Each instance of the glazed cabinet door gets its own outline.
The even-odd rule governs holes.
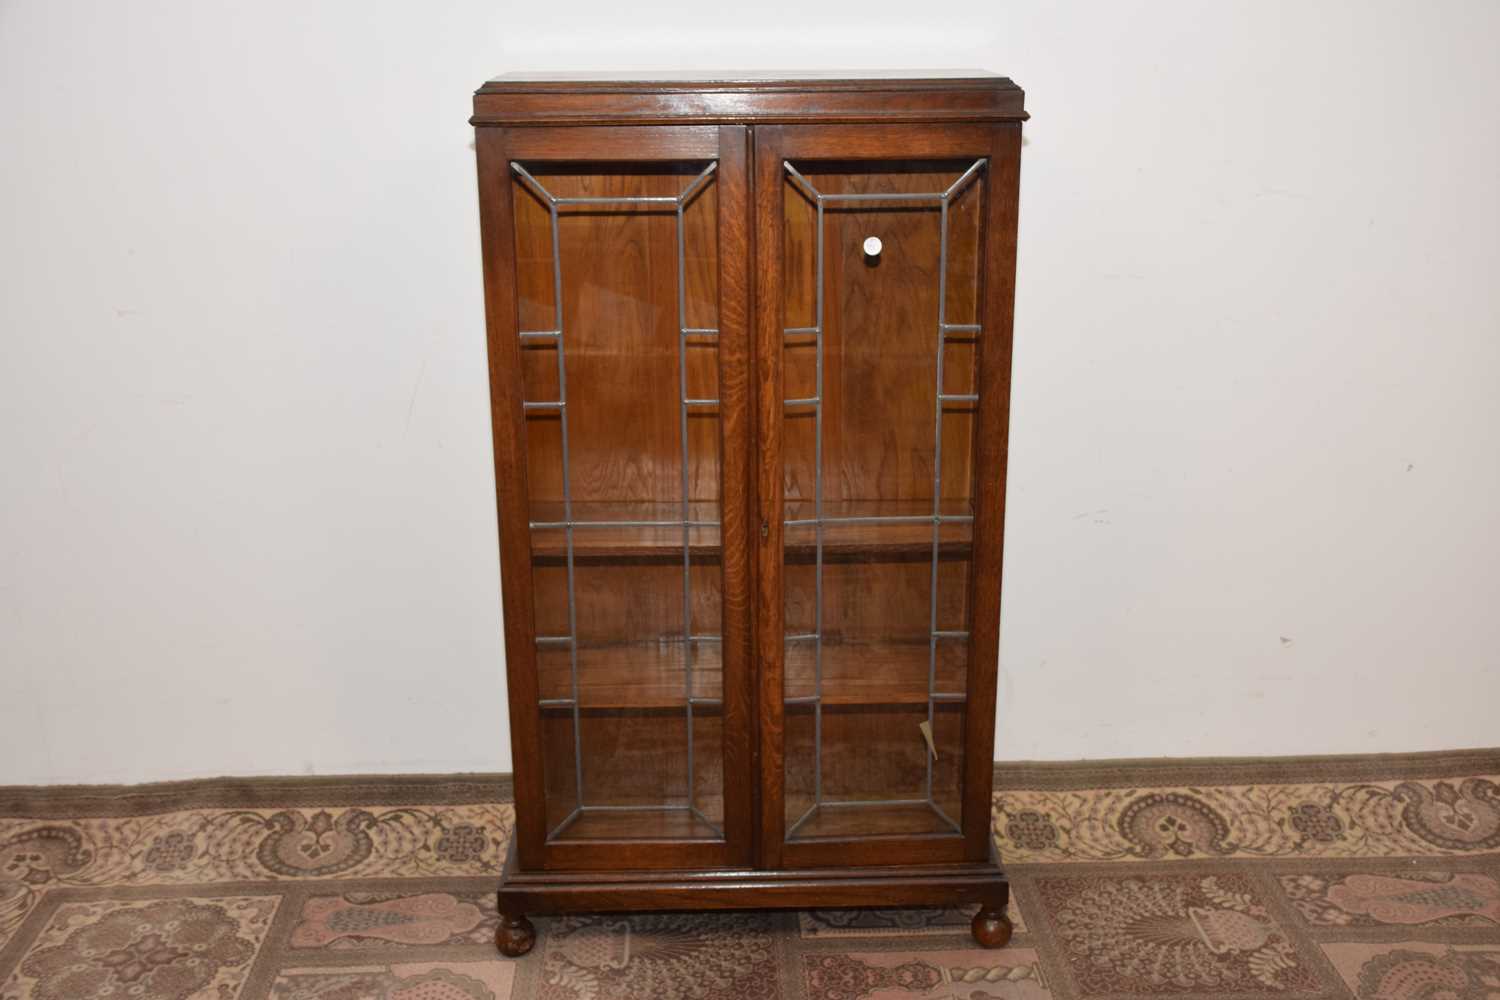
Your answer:
[[[779,867],[981,860],[988,853],[1019,129],[1018,125],[758,127],[756,137],[757,317],[759,358],[760,514],[765,526],[758,550],[763,781],[760,819],[763,863]]]
[[[693,868],[746,864],[750,861],[753,793],[747,504],[749,437],[747,293],[747,131],[741,127],[484,127],[477,129],[510,700],[520,865],[529,869]]]

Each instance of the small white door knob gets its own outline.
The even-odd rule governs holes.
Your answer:
[[[883,246],[882,242],[879,237],[873,236],[869,236],[863,242],[863,250],[866,255],[872,257],[878,256],[882,252]]]

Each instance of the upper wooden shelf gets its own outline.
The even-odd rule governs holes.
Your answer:
[[[616,709],[683,708],[686,704],[686,664],[681,636],[673,640],[599,645],[581,644],[578,651],[579,707],[587,709]],[[568,647],[562,643],[538,648],[537,668],[539,697],[547,701],[571,699],[572,672]],[[717,642],[697,642],[693,643],[694,698],[715,702],[723,696],[721,649]]]
[[[1026,120],[1023,91],[1007,78],[979,70],[882,73],[779,73],[731,72],[694,76],[660,72],[638,76],[607,74],[507,74],[486,82],[474,95],[473,125],[566,124],[688,124],[964,122],[1018,122]]]

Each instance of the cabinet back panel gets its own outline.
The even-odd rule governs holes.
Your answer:
[[[823,485],[825,504],[932,499],[940,220],[936,204],[916,200],[895,203],[828,203],[824,213],[824,276]],[[957,180],[972,161],[848,163],[816,161],[796,165],[822,195],[939,192]],[[946,322],[960,326],[977,322],[983,178],[962,187],[948,205]],[[800,191],[788,190],[784,199],[785,316],[788,329],[816,326],[816,208]],[[945,403],[942,496],[967,501],[972,494],[974,423],[972,403]],[[787,500],[813,499],[814,413],[810,406],[788,409],[784,431]],[[784,380],[787,399],[811,398],[816,384],[814,339],[792,334],[784,346]],[[952,334],[944,365],[944,393],[974,393],[976,352],[973,334]],[[875,259],[861,252],[864,239],[877,236],[884,247]]]
[[[615,203],[610,205],[562,205],[558,225],[569,416],[569,483],[573,502],[677,502],[681,496],[681,453],[679,401],[678,252],[674,206]],[[550,215],[546,202],[519,177],[512,182],[515,206],[518,304],[521,330],[540,331],[556,329],[556,300]],[[536,165],[535,177],[556,197],[676,198],[705,166],[692,164]],[[714,328],[717,324],[717,189],[711,177],[684,208],[683,302],[688,328]],[[534,503],[562,501],[561,442],[556,412],[531,411],[527,421],[530,450],[530,494]],[[718,417],[714,406],[689,411],[689,487],[692,500],[718,500],[720,462]],[[534,402],[558,400],[556,345],[551,340],[525,342],[522,352],[525,399]],[[687,383],[690,398],[717,399],[717,345],[711,338],[689,337]]]

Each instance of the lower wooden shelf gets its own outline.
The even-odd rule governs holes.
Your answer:
[[[710,822],[702,810],[681,806],[644,806],[637,808],[616,805],[605,807],[584,807],[558,825],[548,838],[551,842],[570,842],[596,840],[628,840],[713,841],[722,839],[722,831]]]
[[[595,645],[580,643],[578,650],[578,705],[584,709],[652,709],[684,707],[687,696],[687,655],[681,636],[660,641]],[[824,640],[822,652],[822,700],[825,705],[880,705],[925,704],[927,699],[929,646],[924,639],[861,641]],[[538,695],[547,706],[572,708],[572,665],[567,644],[538,647]],[[722,652],[716,642],[692,642],[693,695],[696,705],[709,712],[723,696]],[[814,643],[796,640],[786,645],[784,690],[786,698],[808,698],[815,693]],[[964,701],[966,685],[966,646],[962,642],[939,642],[936,691],[946,702]]]
[[[884,836],[961,836],[961,832],[935,803],[916,801],[872,802],[840,802],[832,801],[813,806],[804,816],[790,818],[788,842],[811,840],[856,838],[863,840]]]

